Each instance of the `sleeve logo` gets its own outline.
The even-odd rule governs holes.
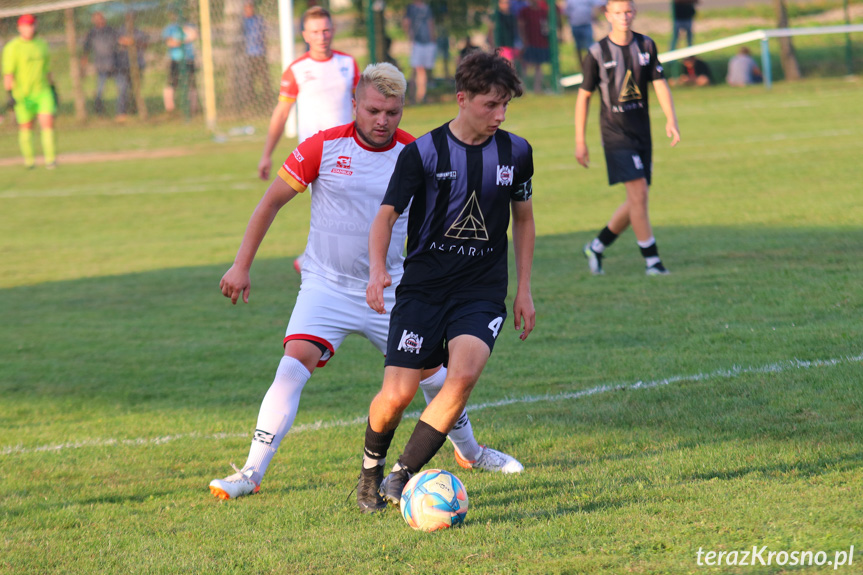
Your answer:
[[[298,162],[303,162],[304,158],[297,148],[291,153]]]
[[[529,200],[532,196],[533,191],[532,188],[532,177],[519,186],[513,195],[513,199],[517,201],[525,201]]]

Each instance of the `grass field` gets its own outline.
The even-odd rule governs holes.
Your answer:
[[[539,325],[526,343],[508,326],[472,398],[472,417],[479,440],[516,455],[526,466],[517,478],[458,469],[448,446],[430,464],[455,471],[466,484],[471,504],[465,528],[432,534],[413,533],[394,510],[371,518],[356,511],[353,496],[368,403],[381,382],[382,360],[367,341],[350,337],[327,368],[317,371],[306,388],[294,432],[284,441],[258,496],[225,503],[210,497],[206,484],[245,459],[257,411],[281,354],[281,340],[299,282],[290,260],[302,250],[309,223],[305,196],[281,213],[253,268],[251,304],[233,307],[218,292],[218,281],[232,260],[247,220],[265,187],[253,178],[261,143],[255,137],[213,144],[195,124],[60,132],[60,152],[186,146],[178,157],[67,164],[52,172],[0,167],[0,469],[0,570],[10,573],[791,573],[802,569],[789,565],[700,567],[697,551],[823,551],[830,562],[855,546],[854,563],[834,571],[859,574],[863,563],[863,231],[860,79],[777,84],[774,89],[675,91],[683,141],[675,150],[666,145],[658,106],[654,107],[655,173],[651,209],[659,246],[672,276],[648,279],[630,231],[609,251],[605,277],[590,277],[579,249],[606,221],[623,191],[607,188],[594,108],[588,129],[594,166],[584,171],[572,159],[572,97],[526,97],[512,104],[506,127],[533,142],[537,169],[534,188],[538,236],[533,283]],[[452,104],[408,109],[402,126],[418,135],[451,117]],[[415,420],[407,420],[397,432],[392,454],[402,448]],[[14,132],[3,131],[0,156],[15,153]],[[834,572],[828,564],[804,572]]]

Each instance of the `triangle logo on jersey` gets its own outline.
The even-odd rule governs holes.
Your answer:
[[[627,70],[624,80],[622,89],[618,97],[618,102],[626,102],[640,100],[642,99],[642,95],[637,85],[634,80],[631,70]]]
[[[454,222],[445,235],[446,237],[464,240],[477,240],[488,241],[489,237],[485,224],[484,218],[474,191],[466,204]]]

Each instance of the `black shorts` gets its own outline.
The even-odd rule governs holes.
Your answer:
[[[175,89],[179,86],[181,69],[181,62],[172,60],[170,64],[168,79],[168,85]],[[188,83],[187,85],[191,87],[195,87],[195,62],[192,60],[184,60]]]
[[[652,168],[652,151],[648,149],[616,149],[610,150],[605,149],[609,185],[645,178],[649,186],[651,182]]]
[[[447,342],[460,335],[472,335],[486,343],[491,351],[507,316],[506,308],[503,303],[481,300],[454,300],[439,304],[430,304],[414,298],[398,298],[390,316],[390,320],[385,365],[417,369],[431,368],[446,362],[448,358]]]

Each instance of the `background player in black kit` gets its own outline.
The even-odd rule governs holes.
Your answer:
[[[671,93],[658,60],[656,46],[651,38],[631,31],[631,25],[637,12],[632,0],[609,0],[606,7],[606,17],[612,28],[608,36],[591,46],[583,64],[584,80],[579,90],[575,110],[576,160],[585,167],[589,167],[589,155],[585,139],[586,123],[591,94],[598,86],[601,95],[600,126],[610,185],[624,182],[627,195],[626,201],[615,211],[607,225],[583,250],[592,274],[603,274],[602,261],[604,250],[631,224],[646,264],[646,275],[663,275],[668,273],[659,256],[648,213],[648,195],[652,169],[652,147],[648,107],[647,84],[652,84],[666,119],[665,131],[673,147],[679,142],[680,136]]]
[[[398,505],[404,484],[435,455],[458,419],[488,359],[506,317],[507,265],[507,230],[511,214],[518,285],[513,307],[516,329],[524,341],[535,326],[535,311],[529,286],[535,239],[531,180],[533,173],[532,149],[525,139],[501,130],[509,100],[524,93],[522,83],[506,58],[477,51],[463,59],[456,72],[458,117],[407,145],[400,155],[369,237],[370,275],[366,299],[371,308],[384,314],[383,288],[391,284],[384,260],[394,223],[411,202],[408,224],[407,257],[391,315],[383,387],[371,402],[358,495],[360,509],[379,510],[389,501]],[[436,365],[448,357],[448,373],[442,388],[425,409],[393,471],[381,482],[386,455],[401,416],[415,395],[422,367]],[[379,485],[378,496],[369,486]]]

